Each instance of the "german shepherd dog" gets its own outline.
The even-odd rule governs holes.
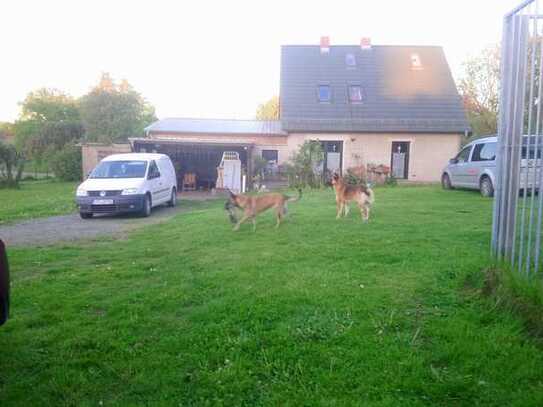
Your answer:
[[[298,189],[298,197],[293,198],[281,193],[269,193],[251,196],[242,194],[235,194],[229,190],[229,198],[225,204],[225,210],[228,211],[231,222],[236,224],[232,230],[237,231],[242,223],[251,218],[253,225],[253,230],[256,230],[256,216],[265,211],[271,208],[275,208],[276,214],[276,228],[278,228],[283,218],[287,212],[287,202],[295,202],[301,199],[302,193],[301,189]],[[234,207],[243,211],[243,215],[239,221],[235,218]]]
[[[334,188],[336,196],[337,212],[336,219],[340,219],[341,215],[347,216],[349,212],[349,201],[355,201],[360,208],[362,220],[366,222],[369,220],[370,208],[374,201],[374,194],[372,190],[369,186],[359,185],[350,185],[346,184],[342,177],[335,173],[332,178],[332,184]]]

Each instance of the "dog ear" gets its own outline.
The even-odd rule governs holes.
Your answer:
[[[235,198],[236,196],[231,190],[227,188],[227,190],[231,198]]]

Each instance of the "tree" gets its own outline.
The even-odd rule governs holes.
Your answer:
[[[464,75],[459,82],[459,90],[462,97],[464,106],[466,110],[469,122],[475,136],[479,136],[497,133],[497,126],[499,95],[500,65],[500,46],[494,45],[483,50],[478,56],[472,57],[466,60],[463,65],[464,69]]]
[[[83,132],[78,104],[75,99],[59,90],[42,88],[28,94],[21,104],[22,110],[21,116],[13,126],[17,150],[23,152],[26,157],[31,159],[41,167],[44,163],[46,168],[50,157],[68,143],[75,142],[81,139]]]
[[[0,142],[0,186],[3,186],[13,188],[18,188],[24,168],[25,160],[23,154],[17,150],[14,145]]]
[[[2,141],[7,142],[12,140],[14,136],[14,131],[13,124],[8,122],[0,122],[0,141]]]
[[[86,140],[106,143],[126,141],[128,137],[143,135],[143,129],[149,124],[156,120],[154,108],[124,80],[117,86],[108,73],[104,73],[98,85],[80,99],[80,106]]]
[[[280,110],[279,97],[274,95],[271,99],[264,103],[259,105],[256,114],[256,120],[280,120]]]
[[[61,121],[76,122],[80,121],[80,116],[76,100],[70,96],[56,89],[41,88],[28,94],[24,101],[21,103],[22,109],[22,113],[21,120],[35,120],[43,122],[56,122]]]

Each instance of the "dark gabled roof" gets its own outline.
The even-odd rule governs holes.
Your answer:
[[[145,133],[193,133],[234,134],[277,135],[286,135],[281,129],[281,123],[277,121],[236,120],[228,119],[204,119],[182,118],[166,118],[155,122],[145,128]]]
[[[290,132],[302,131],[355,132],[463,132],[470,129],[462,103],[441,46],[373,46],[368,50],[363,50],[358,46],[331,46],[328,54],[321,54],[319,46],[282,46],[281,69],[281,117],[283,130]],[[355,104],[348,101],[348,89],[349,85],[360,85],[363,90],[363,103]],[[330,103],[320,103],[317,98],[317,88],[319,84],[329,84],[333,97]],[[411,54],[418,54],[423,69],[413,69],[411,65]],[[353,68],[346,66],[346,56],[349,52],[355,55],[357,65]]]

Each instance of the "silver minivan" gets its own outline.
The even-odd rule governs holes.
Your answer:
[[[444,189],[451,189],[456,187],[474,189],[478,189],[484,197],[492,197],[494,193],[494,188],[496,184],[496,179],[495,175],[496,167],[497,136],[491,136],[475,140],[465,146],[456,156],[450,160],[448,165],[444,168],[441,179],[442,185]],[[531,168],[535,168],[535,158],[537,150],[537,158],[540,159],[543,148],[541,145],[536,149],[536,136],[529,137],[524,135],[523,140],[521,154],[521,177],[520,182],[521,190],[525,185],[525,181],[526,167]],[[533,171],[528,171],[528,188],[531,188],[534,175],[538,176],[541,165],[538,161],[537,175]]]

